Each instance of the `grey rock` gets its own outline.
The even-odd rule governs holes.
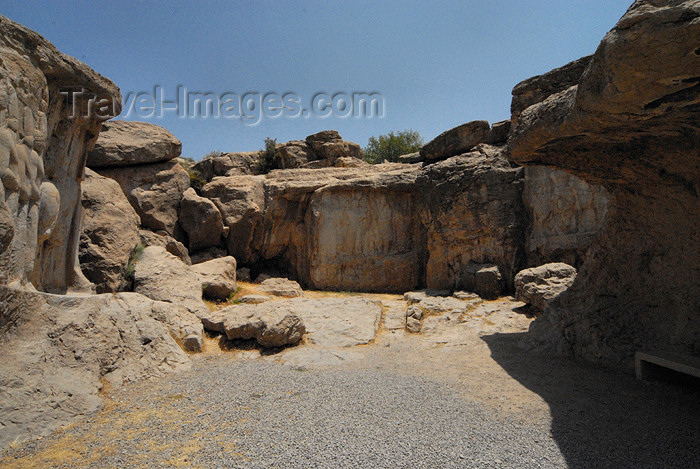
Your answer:
[[[228,233],[228,228],[224,226],[221,214],[216,206],[211,200],[199,196],[193,188],[189,188],[183,193],[179,208],[179,215],[178,220],[180,225],[187,235],[189,251],[194,252],[200,251],[208,248],[220,246]]]
[[[420,150],[420,154],[422,158],[429,161],[440,160],[465,153],[480,143],[486,143],[489,139],[491,129],[487,121],[471,121],[444,132],[425,145]]]
[[[290,298],[303,296],[303,291],[300,285],[295,281],[283,278],[269,278],[262,281],[259,288],[260,291],[274,296],[280,296]]]

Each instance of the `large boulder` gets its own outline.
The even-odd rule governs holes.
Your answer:
[[[214,259],[193,265],[192,270],[199,274],[202,282],[202,290],[205,297],[212,299],[224,300],[228,298],[237,291],[236,274],[236,261],[234,257],[230,256]]]
[[[144,122],[116,121],[110,121],[102,124],[102,129],[93,149],[88,154],[86,165],[91,168],[134,165],[167,161],[179,157],[181,152],[181,142],[168,131],[160,126]]]
[[[190,188],[184,192],[179,209],[179,224],[187,235],[189,250],[192,253],[221,245],[228,234],[228,227],[224,226],[222,216],[215,204],[211,200],[199,196],[194,189]]]
[[[83,227],[80,239],[79,257],[81,269],[88,279],[95,284],[97,293],[122,291],[130,285],[125,275],[127,266],[133,250],[142,241],[139,232],[140,219],[127,200],[118,183],[110,179],[103,177],[91,170],[85,169],[85,179],[82,184]]]
[[[255,339],[261,347],[271,348],[297,344],[302,338],[306,330],[303,321],[289,306],[279,302],[268,302],[260,304],[251,304],[233,305],[202,318],[202,322],[207,330],[223,333],[231,340],[238,339]]]
[[[488,122],[480,120],[466,123],[444,132],[425,145],[420,150],[420,156],[424,159],[429,161],[439,160],[462,154],[467,152],[480,143],[486,143],[489,139],[491,129]]]
[[[279,164],[282,169],[297,168],[301,167],[312,161],[316,160],[317,158],[310,145],[304,141],[295,141],[297,140],[279,144],[276,147]]]
[[[140,256],[135,260],[133,277],[134,281],[134,291],[155,300],[163,301],[183,306],[191,313],[199,316],[207,313],[208,309],[202,299],[202,283],[200,275],[178,258],[167,252],[163,247],[155,246],[150,246],[145,248]]]
[[[177,239],[181,237],[181,229],[178,223],[179,207],[183,194],[190,185],[190,177],[188,173],[181,165],[174,161],[168,161],[160,163],[145,165],[100,168],[98,172],[103,176],[116,180],[121,186],[129,201],[140,217],[142,226],[155,231],[162,231]]]
[[[161,324],[160,320],[170,316],[164,305],[134,293],[95,295],[51,295],[0,286],[0,323],[3,333],[0,337],[3,364],[0,368],[0,381],[2,388],[0,395],[0,448],[34,437],[46,436],[56,428],[69,423],[77,417],[88,415],[102,408],[103,404],[99,393],[105,381],[117,387],[138,380],[160,376],[189,368],[190,360],[173,338],[168,319]]]
[[[32,284],[35,289],[64,294],[68,290],[90,290],[91,286],[80,270],[77,257],[82,213],[80,184],[87,152],[99,134],[102,121],[119,113],[121,98],[118,88],[110,81],[75,59],[63,54],[38,34],[0,15],[0,104],[0,176],[0,230],[0,284],[26,285]],[[97,106],[90,104],[88,98],[96,98]],[[83,90],[74,93],[66,90]]]
[[[648,349],[687,355],[700,355],[700,316],[696,310],[700,300],[700,246],[696,229],[700,224],[700,161],[697,157],[700,147],[700,56],[697,51],[700,40],[700,5],[695,1],[662,1],[640,0],[635,2],[602,42],[577,83],[525,109],[518,117],[509,142],[512,158],[523,165],[543,164],[571,172],[589,183],[602,184],[608,192],[608,216],[591,246],[574,284],[549,305],[547,312],[533,323],[530,336],[539,342],[593,360],[632,369],[634,351]]]
[[[565,291],[572,285],[576,277],[577,273],[575,268],[564,263],[549,263],[538,267],[525,269],[519,272],[515,277],[515,298],[531,305],[536,309],[543,312],[548,303]]]

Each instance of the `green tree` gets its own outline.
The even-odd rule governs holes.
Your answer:
[[[414,130],[402,130],[404,131],[393,132],[377,137],[370,137],[367,145],[363,150],[363,156],[364,160],[372,164],[382,163],[385,160],[392,162],[398,161],[398,157],[402,155],[417,152],[423,145],[423,140],[418,132]]]
[[[273,169],[278,169],[278,156],[276,147],[277,143],[276,139],[265,138],[265,147],[258,152],[258,159],[255,165],[255,170],[257,174],[265,174],[269,172]]]

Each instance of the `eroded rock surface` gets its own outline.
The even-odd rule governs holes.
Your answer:
[[[189,368],[189,359],[173,338],[168,326],[158,320],[173,316],[162,311],[162,306],[144,296],[131,293],[120,293],[115,295],[65,296],[33,292],[0,286],[0,347],[3,357],[3,365],[0,369],[1,391],[0,396],[0,447],[32,437],[44,436],[78,416],[92,413],[102,408],[103,403],[98,394],[103,379],[116,386],[137,380]]]
[[[0,116],[0,204],[3,208],[0,226],[0,284],[31,285],[40,290],[55,292],[90,289],[90,285],[80,270],[77,257],[82,212],[80,183],[87,151],[101,130],[101,118],[111,117],[119,112],[121,98],[118,88],[110,81],[75,59],[62,53],[36,33],[0,15],[0,100],[3,111]],[[100,101],[99,113],[88,102],[89,97],[98,97]],[[81,96],[72,93],[77,89],[85,90]]]
[[[231,294],[237,292],[236,273],[236,260],[231,256],[227,256],[192,265],[192,270],[199,274],[202,282],[202,290],[205,297],[212,299],[216,299],[223,300],[228,299]]]
[[[85,170],[85,179],[82,184],[82,196],[83,218],[79,257],[81,269],[88,279],[95,284],[97,293],[122,291],[130,285],[125,275],[128,262],[134,249],[141,241],[139,231],[140,219],[127,200],[120,187],[115,181],[101,176],[90,169]]]
[[[182,143],[168,131],[160,126],[144,122],[118,121],[110,121],[102,124],[102,129],[93,149],[88,154],[86,166],[92,168],[112,166],[122,166],[161,162],[171,160],[180,156]]]
[[[208,199],[199,196],[193,188],[188,188],[184,193],[180,202],[179,211],[179,224],[187,235],[189,246],[189,251],[193,253],[205,249],[222,245],[228,233],[228,228],[224,226],[222,216],[215,204]]]
[[[547,304],[552,300],[568,289],[574,282],[577,273],[575,268],[564,263],[549,263],[541,266],[522,270],[515,277],[515,298],[531,305],[536,309],[540,311],[544,311]]]
[[[631,368],[633,352],[640,349],[692,355],[700,354],[700,317],[696,309],[700,301],[700,243],[696,226],[700,225],[700,161],[697,157],[700,150],[700,55],[696,52],[700,39],[700,5],[694,1],[636,1],[603,40],[577,83],[521,111],[510,140],[512,159],[523,164],[545,164],[571,172],[590,183],[603,184],[609,195],[608,216],[572,286],[548,307],[544,315],[533,324],[532,335],[541,341],[593,360]]]
[[[162,231],[176,239],[180,238],[181,229],[178,223],[178,215],[180,202],[185,191],[190,185],[190,177],[186,170],[179,164],[173,161],[167,161],[162,163],[117,167],[100,168],[98,172],[103,176],[113,179],[119,183],[132,206],[140,216],[142,226],[155,231]]]

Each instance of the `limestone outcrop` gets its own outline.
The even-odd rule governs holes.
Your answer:
[[[82,200],[83,214],[82,231],[80,239],[79,260],[82,271],[91,282],[95,284],[97,293],[124,291],[130,285],[125,273],[132,253],[141,240],[139,232],[140,219],[127,200],[120,187],[115,181],[101,176],[90,169],[85,169],[85,179],[82,184]]]
[[[110,81],[71,57],[64,55],[38,34],[0,16],[0,52],[2,60],[0,67],[0,101],[3,111],[0,115],[0,207],[0,245],[0,284],[30,285],[39,290],[61,293],[71,290],[90,290],[90,285],[80,270],[77,259],[82,213],[80,183],[87,151],[100,132],[101,120],[119,114],[121,97],[118,88]]]
[[[116,386],[142,379],[189,368],[190,360],[173,338],[168,325],[157,321],[158,317],[172,317],[163,305],[133,293],[120,293],[113,295],[52,295],[0,286],[0,346],[4,363],[0,370],[0,382],[2,389],[0,397],[0,447],[32,437],[46,436],[58,427],[67,424],[77,416],[90,414],[103,407],[99,394],[102,379]]]
[[[511,157],[521,164],[544,164],[571,172],[589,183],[602,184],[609,194],[608,215],[603,229],[599,232],[573,285],[553,302],[533,326],[530,334],[541,341],[588,359],[631,368],[633,352],[640,349],[692,355],[700,354],[700,317],[696,306],[700,303],[700,243],[697,228],[700,224],[700,165],[697,156],[700,150],[700,56],[697,49],[700,39],[700,5],[694,1],[641,1],[636,1],[603,40],[577,83],[523,110],[515,122],[510,141]]]
[[[204,296],[211,299],[225,300],[229,298],[231,294],[236,293],[237,289],[236,276],[236,259],[231,256],[225,256],[193,265],[192,270],[199,274],[202,284],[202,291]]]
[[[179,157],[181,152],[181,142],[165,129],[153,124],[142,122],[120,121],[110,121],[102,124],[101,133],[93,148],[88,154],[86,166],[92,168],[135,165],[167,161]]]

